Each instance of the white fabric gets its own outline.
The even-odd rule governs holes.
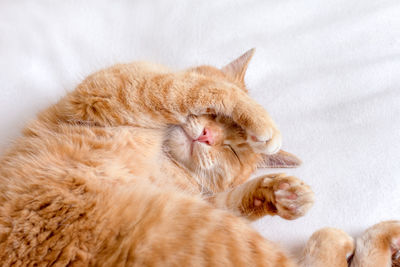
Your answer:
[[[312,186],[316,194],[316,204],[306,216],[294,221],[286,221],[278,217],[267,217],[253,224],[266,237],[278,242],[291,251],[297,251],[314,231],[325,226],[339,227],[356,236],[367,227],[384,219],[400,219],[400,20],[400,2],[396,0],[348,0],[326,1],[313,0],[255,1],[98,1],[35,1],[1,0],[0,7],[0,150],[4,149],[28,120],[34,117],[36,112],[54,102],[67,91],[72,89],[87,75],[96,70],[114,63],[141,60],[154,61],[178,68],[206,63],[221,66],[253,46],[257,48],[246,79],[252,95],[267,108],[280,127],[284,137],[284,148],[298,155],[304,162],[302,167],[286,171],[301,178]]]

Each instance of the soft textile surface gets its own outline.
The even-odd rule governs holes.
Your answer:
[[[0,150],[4,150],[28,120],[32,119],[38,111],[53,103],[67,91],[73,89],[85,76],[98,69],[119,62],[146,60],[160,62],[178,69],[202,63],[221,66],[251,47],[257,48],[246,79],[252,95],[266,107],[279,125],[284,137],[284,148],[298,155],[305,163],[299,168],[286,171],[303,179],[312,186],[316,194],[316,204],[306,216],[294,221],[286,221],[278,217],[267,217],[253,224],[266,237],[278,242],[291,251],[298,251],[313,231],[326,226],[339,227],[354,235],[360,234],[363,229],[382,220],[400,218],[400,4],[398,0],[321,1],[317,0],[251,1],[60,1],[31,1],[1,0],[0,8]]]

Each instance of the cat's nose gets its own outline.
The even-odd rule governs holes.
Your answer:
[[[198,139],[194,141],[196,141],[208,144],[209,145],[214,145],[215,141],[214,139],[213,132],[208,128],[204,128],[203,132],[202,133],[198,138]]]

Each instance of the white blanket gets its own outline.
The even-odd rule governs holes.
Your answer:
[[[246,80],[252,96],[262,103],[279,125],[284,137],[284,149],[297,154],[305,163],[299,168],[286,171],[301,178],[312,186],[316,194],[316,204],[306,216],[294,221],[286,221],[278,217],[267,217],[253,224],[265,237],[280,243],[289,250],[296,252],[314,231],[325,226],[339,227],[351,234],[358,235],[367,227],[382,220],[400,218],[400,2],[396,0],[346,0],[324,1],[317,0],[247,1],[102,1],[1,0],[0,5],[0,150],[4,149],[18,134],[23,125],[39,111],[55,101],[67,91],[73,89],[87,74],[114,63],[141,60],[153,61],[180,68],[201,64],[223,65],[250,48],[256,47],[257,51],[249,68]]]

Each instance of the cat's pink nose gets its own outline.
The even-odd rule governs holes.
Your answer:
[[[214,139],[213,134],[211,130],[205,127],[202,133],[196,141],[202,142],[207,144],[209,145],[213,145],[214,143]]]

